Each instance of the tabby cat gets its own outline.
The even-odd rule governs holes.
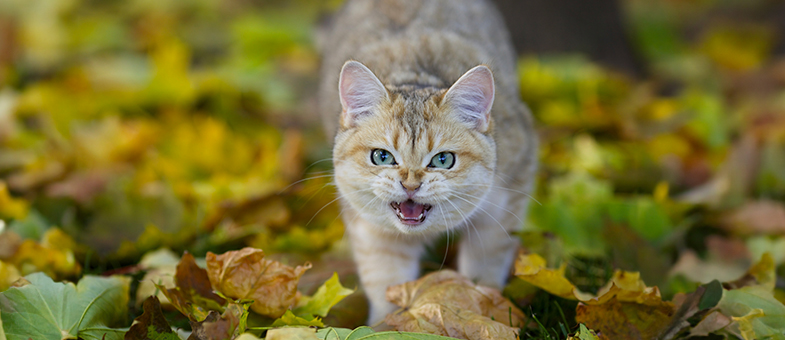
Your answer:
[[[501,17],[487,0],[348,0],[335,16],[323,42],[322,81],[319,96],[321,114],[329,137],[334,138],[333,158],[336,183],[342,203],[342,217],[347,228],[362,285],[370,301],[369,323],[377,322],[396,308],[385,299],[386,287],[418,278],[420,257],[426,244],[443,233],[464,232],[459,245],[458,266],[460,273],[485,285],[502,287],[507,278],[519,242],[514,232],[522,228],[536,165],[537,141],[530,114],[520,100],[515,65],[515,56]]]

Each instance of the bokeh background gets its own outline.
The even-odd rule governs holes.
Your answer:
[[[150,0],[1,0],[0,11],[0,291],[20,276],[42,270],[55,279],[77,279],[83,275],[134,271],[144,254],[162,248],[202,255],[251,245],[285,261],[314,260],[313,279],[303,278],[305,288],[336,271],[351,284],[353,276],[331,180],[330,148],[316,115],[319,56],[314,44],[320,28],[342,1]],[[533,111],[541,138],[541,169],[522,244],[530,251],[543,254],[553,266],[566,260],[568,278],[590,292],[605,283],[615,268],[638,271],[647,284],[659,286],[665,296],[693,290],[703,281],[736,279],[768,250],[780,268],[776,297],[784,300],[785,221],[785,2],[778,0],[583,0],[533,1],[498,0],[518,49],[521,95]],[[506,292],[529,311],[541,311],[547,325],[552,296],[524,294],[520,281],[513,281]],[[362,297],[346,299],[332,324],[354,326],[364,321]],[[426,271],[440,268],[446,244],[437,244],[425,262]]]

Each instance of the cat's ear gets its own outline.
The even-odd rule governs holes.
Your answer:
[[[374,108],[383,101],[388,98],[388,93],[384,86],[371,70],[361,63],[356,61],[347,61],[344,65],[341,71],[339,82],[340,101],[342,106],[341,125],[345,127],[354,127],[359,120],[371,114]]]
[[[445,94],[442,100],[442,105],[448,105],[458,117],[461,120],[469,124],[481,132],[486,132],[489,128],[491,108],[494,100],[495,92],[494,82],[492,72],[487,66],[479,65],[468,71],[455,82]]]

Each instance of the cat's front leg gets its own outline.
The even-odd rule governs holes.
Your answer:
[[[353,254],[361,282],[369,301],[370,312],[367,323],[373,325],[384,319],[387,314],[399,308],[386,300],[386,293],[387,287],[416,279],[419,274],[419,260],[424,248],[422,242],[411,239],[402,234],[398,235],[383,231],[378,227],[356,215],[356,218],[347,218],[347,227],[352,243]]]
[[[481,204],[467,225],[459,247],[458,261],[459,273],[480,284],[497,288],[503,288],[506,282],[520,242],[515,232],[521,230],[523,226],[521,219],[525,217],[526,205],[526,198],[512,197],[508,193],[497,189],[489,194],[487,200]]]

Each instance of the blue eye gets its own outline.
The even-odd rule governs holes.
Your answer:
[[[389,151],[381,149],[374,149],[371,154],[371,160],[374,165],[397,165],[393,156]]]
[[[427,166],[437,168],[448,169],[452,168],[455,162],[455,155],[451,152],[441,152],[433,157],[429,165]]]

